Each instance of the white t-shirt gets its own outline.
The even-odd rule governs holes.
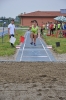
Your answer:
[[[47,24],[47,29],[49,29],[49,24]]]
[[[8,27],[10,30],[10,35],[13,34],[14,34],[15,25],[10,23],[8,26]]]

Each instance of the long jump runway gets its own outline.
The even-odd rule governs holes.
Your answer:
[[[56,60],[50,50],[51,49],[48,49],[46,44],[45,43],[41,38],[37,38],[36,46],[30,44],[31,40],[30,42],[30,33],[28,30],[25,35],[25,41],[22,45],[21,43],[21,46],[18,52],[16,59],[16,61],[26,61],[30,62],[43,61],[56,61]]]

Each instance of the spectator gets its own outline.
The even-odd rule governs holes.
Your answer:
[[[10,24],[8,26],[8,31],[9,37],[10,39],[12,35],[14,37],[15,30],[14,19],[12,19]],[[15,47],[12,42],[11,45],[13,47]]]
[[[43,36],[43,32],[45,29],[45,25],[42,21],[41,29],[41,33]]]
[[[46,25],[47,30],[49,30],[49,21]]]
[[[66,21],[64,24],[64,30],[66,30]]]
[[[64,30],[64,22],[62,22],[62,30]]]
[[[66,38],[66,21],[63,26],[63,34]]]
[[[56,23],[54,23],[53,25],[53,29],[55,32],[56,28]]]
[[[57,27],[57,34],[56,36],[57,38],[60,33],[61,31],[61,26],[60,22],[58,22]]]
[[[53,35],[53,23],[51,21],[49,27],[50,31],[50,35]]]

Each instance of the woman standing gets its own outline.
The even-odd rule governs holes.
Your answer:
[[[61,26],[60,22],[58,22],[57,27],[57,32],[56,37],[58,37],[61,31]]]
[[[50,31],[49,27],[50,23],[48,21],[46,24],[47,34],[50,35]]]
[[[53,23],[51,21],[49,27],[50,31],[50,35],[53,35]]]
[[[38,24],[36,20],[33,20],[32,22],[32,26],[30,27],[31,33],[30,35],[31,39],[31,43],[29,44],[33,45],[33,43],[35,47],[36,45],[36,41],[38,33],[39,27],[38,29]]]

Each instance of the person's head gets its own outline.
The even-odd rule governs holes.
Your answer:
[[[36,26],[38,25],[38,22],[35,20],[33,20],[33,25]]]
[[[14,19],[13,20],[12,18],[11,23],[14,24]]]

